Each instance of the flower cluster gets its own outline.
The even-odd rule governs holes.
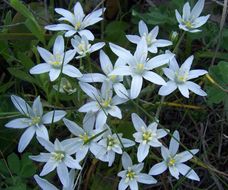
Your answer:
[[[67,112],[60,110],[54,110],[44,114],[42,105],[39,95],[34,101],[32,106],[18,96],[12,95],[11,99],[14,105],[23,117],[8,122],[5,126],[9,128],[26,128],[19,142],[18,151],[23,152],[35,134],[39,143],[48,152],[43,152],[36,156],[29,156],[32,160],[45,163],[40,176],[46,175],[56,169],[57,173],[64,190],[73,190],[76,174],[75,170],[82,170],[81,162],[91,154],[100,161],[107,162],[110,168],[115,162],[117,156],[121,155],[122,165],[124,169],[117,174],[120,178],[119,189],[124,190],[129,187],[134,190],[138,190],[138,183],[149,184],[154,184],[158,181],[153,177],[162,173],[168,169],[172,176],[178,179],[180,174],[190,179],[200,181],[196,172],[184,163],[189,160],[197,153],[199,149],[188,150],[178,153],[180,139],[178,130],[171,134],[169,129],[161,128],[156,119],[148,125],[135,113],[131,113],[132,125],[135,129],[132,139],[128,139],[121,133],[116,132],[109,124],[112,117],[122,119],[121,105],[138,98],[146,84],[160,85],[158,95],[167,96],[177,89],[184,97],[189,98],[189,90],[200,96],[207,96],[199,85],[189,80],[205,75],[207,71],[200,69],[190,70],[194,58],[192,54],[180,67],[176,61],[175,54],[168,50],[160,54],[159,48],[173,45],[171,41],[157,38],[160,27],[156,26],[150,31],[144,21],[139,21],[139,35],[126,35],[128,40],[137,45],[134,53],[113,43],[109,43],[109,47],[118,58],[114,64],[102,49],[99,53],[99,57],[102,73],[93,73],[90,69],[88,74],[69,63],[74,59],[81,59],[102,48],[105,44],[104,42],[92,43],[94,36],[88,27],[102,20],[102,14],[106,9],[99,9],[85,16],[81,5],[78,1],[74,7],[74,13],[61,8],[56,8],[55,11],[62,16],[58,20],[63,23],[45,26],[45,29],[53,31],[65,31],[65,37],[71,37],[72,48],[67,50],[64,41],[64,37],[60,35],[55,40],[52,53],[41,47],[36,48],[44,61],[30,69],[30,74],[49,73],[49,77],[52,82],[58,80],[61,88],[54,86],[56,90],[62,93],[72,93],[76,92],[66,78],[62,78],[62,74],[72,78],[77,78],[80,88],[89,99],[77,111],[85,114],[82,127],[69,119],[65,118]],[[182,18],[176,9],[176,15],[180,29],[190,32],[199,32],[198,28],[206,22],[209,16],[199,17],[204,5],[204,0],[199,0],[190,12],[189,2],[184,5]],[[53,144],[50,140],[46,124],[52,124],[61,120],[71,134],[69,139],[60,141],[56,138]],[[154,148],[161,152],[162,161],[152,166],[148,173],[141,173],[144,165],[143,161],[150,156]],[[36,175],[34,177],[39,186],[44,190],[57,188],[46,180]],[[137,159],[139,163],[133,165],[132,160],[127,151],[137,146]],[[172,138],[168,149],[161,139],[170,134]],[[71,90],[67,91],[66,85],[70,86]],[[93,83],[98,83],[94,88]],[[163,72],[166,78],[161,75]]]

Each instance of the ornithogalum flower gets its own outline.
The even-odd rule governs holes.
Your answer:
[[[61,72],[61,68],[62,69],[62,73],[66,75],[74,78],[81,77],[82,75],[80,71],[76,68],[74,66],[67,64],[74,58],[76,51],[74,50],[69,50],[65,52],[64,51],[64,40],[62,36],[58,36],[55,41],[53,48],[53,54],[46,50],[46,49],[39,47],[37,48],[40,55],[42,57],[45,62],[37,65],[30,69],[30,73],[33,74],[38,74],[45,73],[49,72],[49,76],[51,81],[52,81],[56,80],[59,76]]]
[[[163,146],[161,148],[161,152],[163,159],[163,161],[159,163],[154,165],[151,169],[149,173],[151,175],[158,175],[164,172],[168,168],[171,175],[177,179],[179,179],[179,174],[181,174],[190,179],[199,181],[200,180],[198,176],[195,172],[195,171],[185,164],[184,163],[192,158],[194,154],[198,153],[198,149],[194,149],[178,153],[177,152],[179,148],[180,137],[178,131],[173,132],[173,137],[172,137],[169,145],[169,149]]]
[[[186,31],[193,33],[202,31],[198,29],[197,29],[206,23],[210,15],[204,16],[200,16],[204,6],[205,0],[198,0],[192,10],[191,9],[189,3],[190,2],[185,3],[183,7],[183,13],[181,17],[180,13],[176,10],[175,9],[176,18],[179,24],[179,28]]]
[[[66,112],[61,110],[57,110],[49,112],[45,114],[43,114],[43,109],[41,101],[39,95],[34,101],[32,106],[31,108],[29,104],[27,104],[25,100],[17,96],[13,95],[12,94],[11,99],[13,103],[16,108],[24,117],[22,118],[15,119],[9,122],[5,125],[5,127],[12,128],[17,128],[21,129],[26,128],[25,132],[24,132],[19,141],[18,148],[18,152],[23,152],[25,148],[26,148],[33,137],[36,134],[37,137],[42,137],[48,140],[49,138],[48,132],[46,126],[45,128],[45,124],[50,124],[58,121],[62,119],[66,114]]]
[[[143,173],[141,173],[142,169],[143,169],[144,163],[141,163],[133,165],[132,161],[129,155],[125,152],[124,152],[122,156],[122,163],[124,170],[118,173],[118,176],[122,178],[119,183],[118,189],[121,190],[125,190],[129,186],[131,190],[138,190],[138,181],[139,183],[148,184],[154,184],[158,181],[151,176],[147,174]]]
[[[82,35],[82,37],[76,35],[72,40],[71,38],[71,43],[72,45],[76,51],[78,55],[77,57],[76,55],[76,59],[78,59],[86,56],[102,48],[105,44],[104,42],[99,42],[92,45],[91,45],[86,37],[87,36]]]
[[[40,186],[41,190],[58,190],[58,188],[57,188],[52,184],[46,180],[41,178],[37,175],[35,175],[34,178],[39,186]],[[72,190],[76,189],[74,187],[74,182],[76,174],[74,169],[71,169],[69,173],[69,182],[68,186],[63,186],[62,190]]]
[[[43,176],[51,172],[56,168],[57,168],[57,173],[60,180],[64,187],[65,187],[69,186],[70,180],[68,169],[67,167],[74,169],[81,169],[81,165],[80,167],[78,160],[73,159],[71,155],[75,153],[75,149],[69,146],[67,140],[60,142],[57,138],[53,144],[49,141],[42,138],[38,137],[38,140],[40,143],[49,153],[40,153],[40,155],[34,156],[29,156],[29,158],[35,161],[42,162],[46,162],[40,174],[40,176]]]
[[[135,128],[137,132],[133,134],[134,137],[136,142],[139,143],[140,143],[138,148],[137,157],[139,162],[141,162],[145,159],[149,152],[150,147],[161,147],[162,145],[162,143],[158,141],[161,138],[167,135],[167,133],[165,130],[161,129],[157,129],[157,125],[159,125],[155,122],[151,123],[147,128],[146,124],[144,122],[137,114],[133,113],[132,116],[132,121]]]
[[[74,7],[74,13],[71,13],[70,11],[60,8],[56,8],[55,11],[59,14],[63,16],[58,19],[60,21],[68,22],[70,24],[64,24],[66,23],[61,24],[57,24],[51,25],[46,26],[45,29],[53,31],[67,31],[65,34],[66,37],[70,37],[77,33],[81,36],[84,35],[90,40],[94,40],[94,36],[91,31],[90,31],[86,29],[85,28],[94,24],[102,20],[103,19],[101,16],[105,9],[99,9],[93,12],[92,12],[86,16],[85,15],[82,7],[80,3],[78,2],[77,2]]]
[[[190,70],[193,60],[194,56],[190,56],[182,65],[180,68],[175,58],[173,58],[170,62],[169,68],[165,68],[163,69],[164,73],[169,79],[169,80],[166,85],[162,86],[159,91],[160,95],[164,96],[168,95],[178,88],[181,93],[184,97],[189,98],[189,90],[200,96],[204,96],[208,95],[201,89],[201,87],[193,82],[189,81],[190,80],[206,74],[208,72],[205,70],[200,69],[194,70]]]
[[[144,37],[145,37],[147,43],[148,49],[149,52],[153,53],[157,53],[159,47],[164,47],[172,45],[172,42],[167,40],[161,39],[157,39],[158,34],[159,30],[159,27],[157,26],[155,26],[149,33],[148,28],[144,21],[141,20],[139,23],[138,28],[140,36],[136,35],[126,35],[127,39],[131,42],[137,44],[139,43],[143,36]]]
[[[122,118],[122,114],[120,109],[116,106],[125,102],[129,100],[127,99],[121,98],[117,95],[116,94],[113,98],[113,91],[109,82],[104,82],[102,86],[101,91],[96,89],[91,85],[87,83],[82,82],[78,82],[81,88],[92,100],[87,103],[80,108],[79,107],[79,112],[92,112],[97,114],[96,117],[96,121],[95,128],[102,128],[106,122],[108,114],[109,114],[114,117],[116,117],[120,119]]]
[[[126,64],[120,58],[115,62],[114,67],[111,61],[107,55],[103,50],[100,50],[100,60],[101,68],[104,73],[105,74],[96,73],[92,73],[84,74],[83,77],[80,78],[80,81],[89,83],[98,82],[104,83],[104,82],[108,81],[112,86],[114,90],[118,96],[124,98],[128,97],[128,92],[124,86],[121,82],[123,81],[123,76],[113,75],[110,74],[114,69],[120,66],[124,66]]]
[[[89,151],[91,151],[91,147],[95,144],[96,144],[98,140],[102,137],[102,129],[93,129],[94,127],[94,122],[89,122],[90,118],[89,119],[90,115],[86,115],[86,116],[83,121],[83,128],[78,125],[74,122],[67,119],[63,119],[64,123],[68,129],[75,137],[72,138],[67,140],[68,144],[75,150],[76,154],[76,159],[79,161],[83,160],[86,156]],[[99,135],[96,137],[94,136]],[[100,135],[98,134],[101,133]]]
[[[114,69],[110,74],[113,75],[117,75],[124,76],[131,75],[132,79],[131,84],[130,94],[130,98],[134,99],[135,98],[139,95],[142,88],[143,82],[143,78],[153,83],[160,85],[165,85],[166,83],[163,78],[151,70],[153,69],[161,66],[168,63],[171,58],[174,57],[174,54],[170,53],[163,54],[156,56],[149,60],[147,58],[148,51],[147,48],[147,43],[145,39],[145,37],[143,37],[138,44],[135,52],[133,56],[128,50],[114,44],[110,43],[110,47],[113,52],[128,64],[125,66],[120,66]]]
[[[98,159],[103,161],[104,162],[108,162],[108,166],[111,167],[115,159],[115,154],[121,154],[123,153],[122,148],[127,148],[132,146],[135,145],[134,141],[124,138],[123,138],[121,133],[116,134],[113,134],[108,126],[105,127],[109,130],[105,132],[102,138],[96,145],[92,147],[93,151],[93,153]]]

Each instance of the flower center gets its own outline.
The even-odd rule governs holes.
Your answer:
[[[130,179],[130,181],[134,180],[135,176],[136,178],[136,173],[130,169],[129,168],[126,174],[126,181],[127,183]]]
[[[61,151],[58,151],[51,153],[52,154],[52,158],[57,161],[59,162],[63,160],[65,157],[65,153]]]
[[[109,78],[112,82],[115,82],[117,78],[117,75],[110,75]]]
[[[84,144],[87,144],[90,138],[87,133],[83,133],[85,134],[79,136],[82,140]]]
[[[144,64],[142,63],[138,63],[136,66],[136,73],[141,74],[143,73],[144,69]]]
[[[112,100],[110,97],[109,99],[105,100],[101,103],[101,105],[103,108],[107,108],[110,107],[110,104]]]
[[[189,21],[185,21],[185,24],[187,28],[191,29],[192,27],[192,23]]]
[[[40,123],[41,119],[41,118],[37,116],[38,117],[34,117],[33,116],[32,121],[30,125],[35,125]]]
[[[170,157],[167,164],[169,166],[174,166],[176,161],[174,158]]]
[[[55,56],[54,54],[54,59],[55,60],[51,61],[51,65],[56,68],[59,68],[62,64],[62,56],[60,54],[56,54]]]
[[[183,71],[179,70],[179,72],[176,72],[175,78],[176,82],[181,84],[186,82],[188,77],[188,72],[187,71]]]
[[[145,143],[147,143],[152,140],[154,135],[153,135],[151,131],[145,131],[144,133],[143,131],[142,138]]]
[[[107,139],[107,149],[109,150],[117,144],[118,144],[118,143],[117,139],[112,137],[113,136],[109,136]]]
[[[79,30],[81,26],[81,22],[77,22],[75,25],[75,30]]]

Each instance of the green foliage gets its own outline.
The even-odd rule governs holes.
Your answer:
[[[14,152],[7,157],[7,160],[3,159],[0,160],[0,189],[11,190],[23,190],[32,189],[25,185],[29,183],[27,182],[30,181],[32,177],[36,172],[36,168],[32,162],[28,157],[31,154],[27,153],[23,154],[20,158]]]

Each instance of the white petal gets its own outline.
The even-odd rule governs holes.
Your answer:
[[[146,157],[148,155],[150,146],[147,144],[142,144],[142,143],[138,146],[137,157],[139,162],[142,162]]]
[[[130,53],[131,52],[119,46],[112,43],[109,43],[109,45],[111,49],[113,52],[127,63],[128,63],[131,58],[132,60],[132,54]]]
[[[113,86],[114,90],[119,97],[121,98],[126,100],[125,103],[127,100],[126,99],[130,98],[129,97],[128,91],[126,89],[122,83],[115,83]]]
[[[133,181],[129,181],[129,183],[130,189],[134,190],[138,190],[138,184],[136,180],[131,180]]]
[[[61,71],[61,69],[59,69],[51,68],[49,74],[50,79],[51,81],[55,81],[59,76]]]
[[[153,184],[157,183],[157,180],[155,179],[151,176],[150,175],[141,173],[142,174],[139,174],[137,181],[144,184]]]
[[[81,112],[91,112],[89,111],[93,112],[97,112],[100,108],[99,104],[97,103],[99,102],[94,101],[90,101],[92,102],[89,102],[85,104],[81,107],[80,107],[78,111]]]
[[[31,68],[29,72],[31,73],[29,74],[40,74],[45,73],[50,71],[51,65],[50,65],[46,63],[43,63],[39,64]]]
[[[194,58],[193,54],[192,56],[188,57],[182,65],[181,64],[180,70],[187,72],[189,72]]]
[[[157,135],[158,140],[159,139],[167,135],[168,134],[166,130],[160,129],[158,129],[156,133]]]
[[[67,187],[69,183],[69,175],[68,170],[65,164],[64,163],[60,163],[57,167],[57,173],[61,182],[63,185],[63,186]]]
[[[76,152],[76,160],[79,162],[84,159],[88,152],[88,146],[83,146],[83,148],[82,146],[80,150]]]
[[[65,65],[63,68],[62,72],[68,76],[75,78],[82,77],[83,75],[82,74],[78,69],[71,65]]]
[[[162,54],[154,57],[147,62],[146,67],[151,70],[155,68],[159,67],[168,63],[169,63],[169,62],[174,56],[174,54],[168,53],[164,54]]]
[[[89,73],[87,74],[83,74],[83,75],[79,80],[83,82],[91,83],[96,82],[104,82],[106,78],[107,77],[102,74],[98,73]]]
[[[190,81],[187,81],[186,84],[189,89],[190,90],[196,94],[202,96],[207,96],[206,92],[203,91],[200,86]]]
[[[71,30],[67,31],[64,35],[66,37],[70,37],[74,35],[77,31],[75,30]]]
[[[158,175],[162,173],[167,169],[167,165],[166,165],[165,161],[163,161],[159,163],[154,165],[150,170],[149,173],[151,175]]]
[[[195,28],[197,28],[205,24],[209,18],[211,16],[209,15],[205,16],[202,16],[198,18],[194,21],[193,26]]]
[[[104,42],[99,42],[91,46],[90,51],[90,53],[94,52],[102,48],[105,44]]]
[[[184,164],[178,164],[177,167],[180,173],[186,177],[193,180],[200,181],[200,179],[198,175],[197,175],[195,171],[188,166]]]
[[[51,157],[51,153],[40,153],[40,155],[34,156],[29,156],[29,158],[35,161],[40,162],[48,162],[48,161]]]
[[[163,78],[154,72],[150,71],[146,71],[145,73],[144,71],[143,77],[147,80],[155,84],[160,85],[165,85],[166,83]]]
[[[66,166],[70,168],[81,169],[81,167],[78,161],[73,159],[71,156],[67,155],[66,156],[64,160],[64,164],[65,162]]]
[[[176,9],[175,11],[175,15],[178,22],[181,23],[182,22],[182,18],[180,14]]]
[[[123,76],[127,76],[132,74],[131,68],[128,66],[120,66],[116,68],[108,75],[116,75]]]
[[[177,87],[176,83],[172,81],[169,81],[165,84],[167,85],[162,86],[159,90],[158,94],[162,96],[167,96],[168,95],[177,89]]]
[[[144,21],[142,20],[140,20],[139,25],[138,27],[140,36],[142,36],[146,34],[147,36],[148,32],[148,29]]]
[[[170,60],[169,67],[170,69],[174,71],[174,72],[179,71],[179,66],[175,57],[174,57]]]
[[[184,4],[183,9],[183,18],[184,20],[188,20],[190,16],[190,7],[189,2],[188,2]]]
[[[73,27],[67,24],[53,24],[55,25],[51,25],[45,26],[46,31],[47,30],[55,31],[68,30],[75,30]]]
[[[29,127],[29,129],[28,127],[22,135],[19,141],[18,148],[18,150],[20,153],[23,152],[25,148],[26,148],[33,137],[35,133],[35,128],[33,127]]]
[[[17,118],[19,119],[15,119],[11,121],[6,124],[5,123],[5,127],[10,128],[16,128],[20,129],[24,128],[29,127],[30,122],[31,124],[31,119],[25,118]]]
[[[120,109],[116,106],[112,106],[111,109],[108,110],[108,113],[114,117],[116,117],[120,119],[122,118],[122,114]]]
[[[168,167],[171,175],[177,179],[179,179],[179,172],[177,168],[178,167],[172,166],[173,167],[170,166]]]
[[[49,173],[54,170],[57,166],[57,162],[51,159],[44,165],[44,166],[40,174],[40,176],[43,176]]]
[[[193,79],[203,75],[207,73],[207,71],[206,70],[198,69],[196,70],[192,70],[189,72],[187,80]]]
[[[66,114],[66,112],[61,110],[54,110],[56,111],[51,111],[43,115],[42,120],[44,124],[50,124],[58,121],[62,119]]]
[[[53,49],[53,53],[54,55],[61,54],[64,52],[64,40],[62,36],[61,35],[57,36],[57,37],[54,44]]]
[[[39,53],[43,60],[47,63],[50,63],[48,62],[52,59],[53,55],[47,50],[41,47],[37,47],[37,49]]]
[[[84,13],[83,9],[80,3],[81,2],[77,2],[74,7],[74,13],[75,17],[77,14],[79,18],[83,18],[85,16]]]
[[[113,66],[110,59],[107,55],[103,50],[101,50],[99,56],[101,67],[104,73],[107,75],[113,70]]]
[[[100,110],[97,115],[95,128],[98,129],[102,128],[105,123],[106,123],[107,117],[106,112],[105,114],[104,110]]]
[[[137,98],[140,93],[140,92],[142,88],[143,79],[142,76],[136,75],[133,77],[132,78],[130,93],[130,97],[133,99]]]
[[[155,46],[160,47],[164,47],[172,45],[172,42],[168,40],[158,39],[154,44]]]
[[[194,7],[193,8],[191,12],[191,17],[193,18],[197,18],[201,13],[203,9],[205,0],[198,0]]]
[[[192,149],[194,150],[185,151],[180,153],[176,155],[176,160],[180,163],[181,162],[185,162],[191,159],[195,153],[196,154],[199,150],[197,149]]]
[[[122,159],[121,157],[123,167],[125,170],[129,168],[127,167],[131,167],[132,165],[132,161],[129,155],[125,152],[122,154]]]
[[[164,68],[163,71],[164,73],[167,77],[168,78],[173,81],[175,78],[175,73],[172,69],[166,68]]]
[[[115,95],[112,99],[112,104],[115,105],[119,105],[124,103],[128,101],[128,98],[127,100],[125,95],[125,98],[122,98],[117,95]],[[124,96],[123,93],[122,95]]]
[[[46,180],[41,178],[37,175],[35,175],[34,178],[35,179],[37,183],[40,187],[42,190],[59,190],[57,188]]]
[[[169,151],[166,147],[162,146],[161,149],[161,154],[164,160],[166,160],[171,156]]]
[[[74,122],[65,118],[64,117],[63,121],[66,126],[70,132],[76,136],[78,136],[84,133],[83,129]]]
[[[189,98],[189,92],[187,82],[186,84],[182,84],[178,85],[178,88],[181,93],[184,97]]]
[[[41,137],[47,140],[49,140],[49,137],[47,128],[43,125],[39,125],[39,126],[36,130],[36,135],[39,137]]]
[[[132,122],[136,130],[136,131],[141,132],[142,131],[142,127],[147,128],[146,124],[144,122],[136,113],[132,113],[131,118],[132,118]]]
[[[97,100],[99,99],[100,95],[99,96],[99,91],[91,85],[86,83],[80,82],[79,83],[79,84],[81,88],[88,96],[94,100],[98,101]]]
[[[54,152],[54,146],[50,141],[40,137],[37,137],[37,139],[42,146],[48,151],[50,152]]]
[[[44,115],[43,114],[43,109],[42,104],[40,100],[40,96],[38,96],[34,101],[32,107],[32,109],[35,115],[40,116]]]
[[[85,36],[88,40],[92,40],[93,41],[94,40],[94,36],[91,31],[87,30],[83,29],[85,30],[82,30],[77,32],[81,35],[79,36]]]
[[[134,35],[126,35],[127,39],[131,42],[135,44],[139,43],[140,39],[141,40],[140,36]]]
[[[124,190],[128,187],[128,183],[126,183],[124,179],[121,179],[119,183],[118,188],[120,190]]]
[[[64,20],[64,21],[68,21],[69,22],[73,25],[75,21],[75,17],[74,16],[70,11],[60,8],[55,8],[55,12],[56,12],[61,15],[64,16],[57,20],[61,21]]]
[[[172,137],[169,145],[169,149],[170,153],[174,156],[177,152],[179,148],[180,136],[178,131],[177,130],[173,133],[173,137]]]
[[[89,112],[88,111],[83,119],[83,126],[86,131],[88,131],[88,132],[93,130],[95,122],[95,113]]]
[[[146,61],[148,52],[147,47],[147,43],[145,37],[143,37],[137,45],[136,50],[134,54],[134,56],[138,62],[140,62],[144,63]]]
[[[76,50],[71,50],[73,49],[66,51],[64,58],[64,65],[65,65],[71,61],[74,57],[76,53]]]
[[[29,114],[33,112],[32,111],[31,107],[27,104],[25,100],[18,96],[14,95],[12,95],[11,98],[11,100],[14,105],[19,112],[24,115],[31,115]]]
[[[106,9],[99,9],[95,11],[90,13],[90,14],[87,15],[83,21],[85,25],[85,27],[92,25],[98,22],[104,18],[100,17],[105,10]]]

